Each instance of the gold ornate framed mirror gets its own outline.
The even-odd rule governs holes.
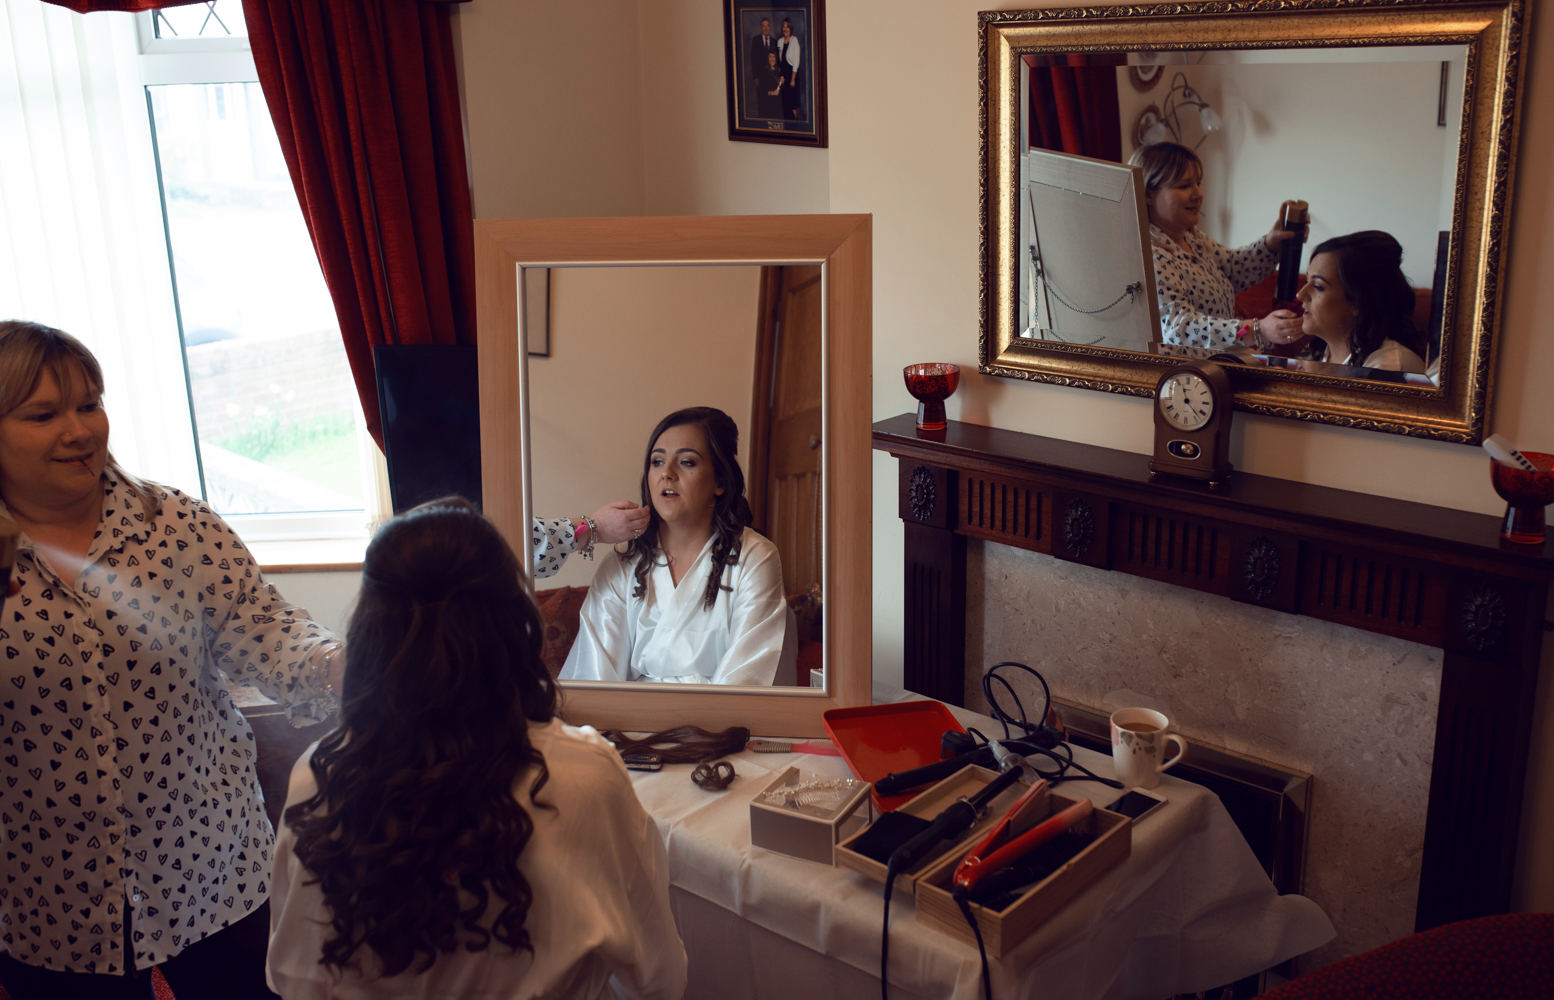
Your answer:
[[[1404,273],[1417,293],[1429,371],[1415,374],[1261,356],[1230,367],[1238,410],[1471,444],[1485,436],[1491,402],[1514,157],[1526,3],[1522,1],[1388,3],[1375,0],[1284,0],[1276,5],[1259,2],[1197,3],[983,12],[980,17],[982,233],[980,369],[981,373],[1147,397],[1164,367],[1178,362],[1185,349],[1162,332],[1154,344],[1119,347],[1062,336],[1031,320],[1062,261],[1063,246],[1046,246],[1043,272],[1022,226],[1023,158],[1043,146],[1038,75],[1055,66],[1088,66],[1106,86],[1112,73],[1122,85],[1079,124],[1119,131],[1121,159],[1126,161],[1136,142],[1168,137],[1198,150],[1206,195],[1200,228],[1231,248],[1258,238],[1286,198],[1310,201],[1312,233],[1307,252],[1327,237],[1374,229],[1398,234]],[[1168,87],[1141,93],[1129,79],[1140,64],[1161,66]],[[1054,328],[1092,302],[1045,299]]]
[[[692,723],[712,730],[741,725],[763,736],[823,736],[822,711],[869,703],[872,685],[870,631],[858,624],[871,621],[871,232],[869,215],[478,220],[475,225],[484,510],[518,551],[526,553],[533,514],[576,513],[534,510],[536,446],[533,427],[585,421],[588,411],[605,412],[626,438],[630,463],[640,462],[637,443],[663,412],[637,412],[598,378],[612,368],[631,381],[659,377],[648,362],[653,354],[679,355],[668,374],[686,381],[697,405],[714,393],[695,390],[734,382],[749,395],[752,371],[736,363],[716,362],[703,340],[681,344],[696,304],[683,299],[686,322],[677,322],[673,310],[657,324],[644,322],[642,269],[694,271],[807,267],[820,273],[807,294],[818,294],[820,327],[817,357],[801,366],[821,407],[818,433],[806,433],[807,447],[821,454],[819,560],[825,607],[823,622],[824,688],[731,686],[563,680],[563,713],[573,723],[642,731]],[[531,359],[523,341],[524,269],[553,268],[550,357]],[[620,306],[600,308],[592,302],[587,322],[573,323],[561,310],[569,288],[599,289],[613,284],[634,290]],[[582,354],[586,368],[570,393],[551,385],[568,350]],[[570,469],[605,460],[610,451],[596,440],[569,453]],[[728,340],[746,333],[736,320],[723,322]],[[617,358],[614,336],[623,329],[629,338]],[[643,466],[624,468],[624,482],[634,483]],[[565,465],[543,466],[542,475],[568,474]],[[757,304],[752,294],[747,323],[757,324]],[[663,287],[690,287],[670,278]]]

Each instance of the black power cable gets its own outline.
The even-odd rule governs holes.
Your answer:
[[[992,1000],[991,981],[985,945],[980,931],[980,927],[970,906],[967,890],[963,887],[957,886],[952,895],[974,934],[981,961],[982,982],[984,989],[984,1000]]]
[[[889,904],[895,879],[900,871],[907,870],[920,861],[943,842],[960,837],[976,823],[997,796],[1016,783],[1021,775],[1020,768],[1011,767],[968,798],[962,797],[943,809],[926,828],[892,851],[888,862],[881,953],[881,980],[882,1000],[888,1000],[888,940]]]
[[[1125,786],[1120,782],[1103,778],[1074,761],[1072,748],[1063,738],[1065,733],[1044,724],[1050,713],[1052,700],[1049,686],[1040,673],[1022,662],[1005,661],[993,665],[982,677],[982,689],[989,708],[988,715],[1003,726],[1003,739],[998,741],[1004,748],[1023,755],[1038,775],[1053,785],[1069,780],[1092,780],[1119,790]],[[1044,700],[1038,723],[1029,722],[1023,703],[1008,680],[998,672],[1004,668],[1014,668],[1032,675],[1042,687]],[[995,683],[1002,686],[1018,712],[1018,718],[1010,716],[1000,703],[994,687]],[[1043,770],[1033,758],[1039,755],[1053,760],[1057,766],[1055,770]],[[1025,737],[1011,739],[1011,726],[1021,731]],[[970,733],[988,743],[993,742],[973,728]],[[1067,773],[1071,770],[1079,772],[1082,776]]]

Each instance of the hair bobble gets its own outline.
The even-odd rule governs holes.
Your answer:
[[[708,791],[720,791],[726,789],[736,777],[736,773],[731,763],[725,760],[721,760],[714,763],[702,763],[692,771],[691,780],[699,787]]]

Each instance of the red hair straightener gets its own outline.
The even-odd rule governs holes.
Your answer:
[[[983,878],[1008,867],[1023,857],[1084,821],[1092,813],[1093,805],[1089,799],[1084,799],[1037,824],[1036,818],[1047,804],[1049,789],[1046,780],[1039,780],[1025,794],[993,828],[989,834],[958,864],[953,881],[957,895],[969,894]]]

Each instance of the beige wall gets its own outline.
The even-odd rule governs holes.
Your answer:
[[[490,0],[459,6],[455,15],[476,218],[642,215],[644,200],[641,94],[641,44],[636,0],[597,0],[587,3],[558,3],[535,0]]]
[[[826,150],[727,141],[720,13],[703,2],[660,0],[640,5],[631,0],[568,5],[541,0],[488,0],[457,7],[455,25],[477,218],[698,214],[805,214],[830,212]]]
[[[646,438],[661,417],[686,406],[714,406],[729,414],[740,425],[740,462],[746,459],[753,384],[760,267],[628,267],[553,269],[551,284],[551,357],[530,357],[535,513],[542,517],[577,516],[620,498],[640,502],[640,482]],[[540,587],[589,585],[597,564],[574,558]]]
[[[620,213],[860,212],[874,215],[874,412],[880,419],[912,408],[899,373],[906,363],[943,359],[963,366],[962,388],[948,403],[950,417],[1145,454],[1152,445],[1148,401],[977,375],[978,175],[976,14],[985,0],[910,0],[828,7],[831,149],[816,150],[726,142],[718,12],[709,4],[642,2],[638,124],[606,131],[595,108],[624,108],[617,85],[626,56],[583,78],[570,59],[539,51],[527,67],[516,66],[536,47],[579,46],[565,20],[585,18],[529,1],[470,4],[460,11],[477,216]],[[1488,484],[1486,459],[1478,449],[1238,413],[1232,448],[1236,467],[1248,472],[1491,514],[1504,508]],[[1554,133],[1531,126],[1524,128],[1513,212],[1492,428],[1528,448],[1554,451],[1554,395],[1538,388],[1554,371],[1554,338],[1545,333],[1540,291],[1554,280]],[[902,532],[896,514],[894,462],[875,456],[875,674],[886,681],[901,678]],[[1530,799],[1521,878],[1523,906],[1554,910],[1554,779],[1554,725],[1540,730]],[[1535,124],[1554,116],[1554,18],[1533,19],[1522,121]],[[1218,737],[1275,761],[1299,767],[1299,754],[1249,737],[1245,727]],[[1192,631],[1162,623],[1156,655],[1176,658],[1196,642]],[[1393,913],[1376,913],[1354,942],[1399,931],[1404,900],[1393,900]],[[1216,626],[1233,631],[1260,626],[1252,611],[1224,602]],[[1195,725],[1219,726],[1216,705],[1172,702]],[[1350,641],[1376,656],[1388,643],[1355,632]],[[557,128],[519,133],[510,124],[542,117]],[[607,138],[622,146],[607,163],[589,161]],[[597,25],[608,18],[590,10],[586,38],[601,46]],[[983,579],[985,605],[998,599],[999,580]],[[639,129],[640,154],[623,145],[632,127]],[[538,93],[551,103],[542,110],[521,103]],[[630,22],[628,3],[618,0],[618,23]],[[1275,698],[1278,692],[1254,686],[1252,698]],[[1039,656],[1035,650],[1008,649],[1001,656]],[[559,83],[536,84],[550,65]],[[985,650],[973,645],[967,660],[981,664]],[[1550,716],[1546,689],[1540,717]]]
[[[343,638],[346,632],[346,626],[361,586],[361,572],[266,572],[266,577],[287,600],[308,610],[313,620]]]

